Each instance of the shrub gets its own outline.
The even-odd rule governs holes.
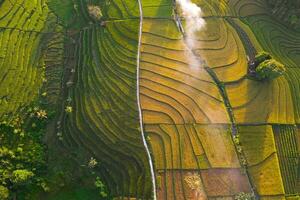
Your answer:
[[[88,163],[88,167],[91,168],[95,168],[95,167],[98,163],[96,159],[92,157],[91,157]]]
[[[66,112],[68,113],[72,113],[73,110],[71,106],[67,106],[65,109]]]
[[[255,57],[255,61],[257,65],[258,65],[263,62],[267,60],[273,59],[272,58],[272,57],[269,53],[265,52],[262,52],[258,53]]]
[[[95,19],[96,20],[100,20],[103,16],[101,9],[99,6],[92,5],[88,5],[88,11],[91,17]]]
[[[17,170],[13,171],[11,180],[12,180],[13,183],[20,184],[26,183],[31,178],[34,176],[34,173],[30,171],[24,169],[22,170]]]
[[[256,78],[259,80],[274,79],[284,74],[285,70],[285,69],[284,65],[277,61],[273,59],[269,59],[271,60],[266,60],[259,64],[256,68]]]
[[[255,198],[253,194],[249,193],[240,192],[242,193],[237,193],[239,194],[235,195],[234,199],[237,200],[254,200]]]
[[[95,183],[94,183],[99,192],[100,197],[105,198],[109,195],[107,193],[106,191],[106,187],[104,183],[103,183],[99,177],[96,177]]]
[[[1,200],[5,200],[8,199],[9,195],[9,190],[5,187],[1,185],[0,186],[0,198]]]
[[[42,110],[37,111],[37,113],[36,114],[39,119],[43,119],[47,118],[47,112],[46,111],[41,109]]]

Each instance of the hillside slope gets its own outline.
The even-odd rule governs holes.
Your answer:
[[[43,141],[48,147],[48,175],[49,191],[37,191],[33,199],[102,199],[149,199],[170,200],[233,199],[240,194],[254,194],[257,199],[273,200],[296,199],[300,192],[299,156],[300,146],[300,32],[273,15],[266,0],[193,0],[203,11],[203,17],[206,23],[204,30],[197,33],[192,50],[186,42],[186,35],[178,25],[186,26],[184,16],[177,12],[176,0],[166,0],[0,0],[0,119],[1,123],[23,114],[24,109],[36,102],[41,102],[55,113],[48,125]],[[275,80],[259,81],[249,78],[248,59],[252,60],[260,51],[266,51],[286,66],[286,73]],[[201,62],[198,67],[190,66],[191,55]],[[107,194],[96,190],[105,186]]]

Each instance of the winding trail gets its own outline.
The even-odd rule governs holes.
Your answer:
[[[140,15],[139,35],[138,42],[137,62],[137,73],[136,71],[137,77],[137,102],[139,115],[140,131],[141,129],[142,138],[144,146],[145,147],[149,162],[151,177],[152,181],[153,195],[153,199],[155,200],[157,199],[156,188],[156,183],[155,176],[154,167],[150,152],[146,139],[145,132],[144,134],[143,118],[140,100],[140,63],[141,47],[142,39],[143,19],[143,13],[141,0],[138,0]]]

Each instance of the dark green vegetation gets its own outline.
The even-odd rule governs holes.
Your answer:
[[[274,79],[282,75],[285,71],[284,65],[283,65],[277,61],[276,61],[272,59],[271,60],[267,60],[259,64],[256,69],[256,73],[258,77],[259,80],[272,79]]]
[[[273,59],[271,55],[265,52],[260,52],[255,58],[255,78],[259,80],[269,80],[277,78],[282,75],[283,75],[286,70],[283,64]]]
[[[96,200],[100,199],[99,194],[95,188],[79,187],[75,187],[73,188],[65,188],[55,195],[54,195],[49,199],[62,200]]]
[[[0,150],[0,180],[3,194],[7,189],[10,197],[19,198],[25,197],[30,198],[31,195],[37,191],[43,191],[47,192],[49,189],[45,177],[47,173],[46,156],[46,147],[42,142],[42,138],[46,130],[47,119],[51,119],[52,113],[38,106],[35,106],[24,109],[22,115],[11,118],[7,118],[7,120],[2,120],[0,127],[0,141],[1,145]]]
[[[272,57],[269,53],[265,52],[259,52],[255,57],[255,61],[256,67],[263,62],[267,60],[273,59],[272,58]]]
[[[300,1],[298,0],[267,0],[267,2],[269,5],[271,9],[271,14],[276,18],[281,21],[294,28],[300,30]]]

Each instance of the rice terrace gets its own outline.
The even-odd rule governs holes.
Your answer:
[[[0,200],[300,200],[300,0],[0,0]]]

